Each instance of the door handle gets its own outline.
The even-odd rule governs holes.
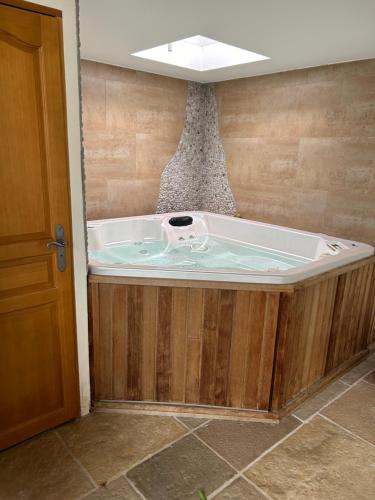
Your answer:
[[[61,248],[64,248],[65,246],[65,241],[61,240],[63,241],[49,241],[46,246],[50,249],[54,246]]]
[[[48,249],[53,249],[51,248],[56,247],[57,251],[57,267],[60,272],[64,272],[66,268],[66,243],[64,239],[64,230],[63,225],[57,224],[55,229],[55,233],[56,239],[48,242],[46,245]]]

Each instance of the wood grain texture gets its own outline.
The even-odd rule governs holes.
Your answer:
[[[275,414],[286,412],[349,367],[365,354],[373,338],[374,318],[374,256],[312,279],[296,284],[286,291],[282,285],[277,293],[271,285],[269,292],[261,284],[258,291],[221,287],[221,283],[211,283],[204,287],[177,286],[177,280],[163,280],[163,287],[156,279],[154,287],[148,279],[143,286],[126,277],[111,284],[106,277],[90,276],[91,296],[95,299],[99,288],[99,305],[100,317],[96,321],[99,326],[93,333],[99,348],[94,350],[93,369],[103,371],[95,379],[95,401],[120,399],[114,389],[114,380],[121,388],[122,400],[162,403],[165,411],[184,411],[184,407],[193,407],[247,409]],[[113,362],[114,333],[121,348],[116,367]],[[121,292],[125,302],[121,308],[116,298]],[[137,321],[128,319],[134,317],[133,307],[138,307]],[[123,326],[113,319],[118,315],[122,316]],[[130,344],[135,351],[129,364]],[[135,391],[132,380],[138,380]]]
[[[144,400],[224,406],[232,406],[233,393],[237,391],[235,374],[238,364],[242,362],[245,374],[239,399],[234,404],[240,408],[268,409],[272,372],[272,365],[278,313],[278,293],[259,293],[229,290],[198,289],[91,283],[90,285],[93,349],[92,369],[95,375],[95,400]],[[246,351],[235,348],[240,336],[245,337]],[[246,331],[239,330],[241,323],[246,325]]]
[[[58,11],[41,8],[27,2],[0,2],[0,138],[0,338],[0,448],[9,446],[79,415],[79,398],[74,301],[71,218],[64,87],[62,26]],[[47,240],[55,240],[55,224],[63,224],[65,233],[67,266],[65,272],[57,271],[56,250],[46,248]]]
[[[332,374],[339,373],[342,366],[349,366],[356,358],[366,352],[370,343],[369,338],[375,306],[371,293],[374,281],[374,259],[362,261],[362,266],[353,269],[348,266],[348,272],[333,276],[325,281],[298,288],[291,294],[281,293],[276,358],[272,402],[272,409],[276,411],[307,393],[311,392],[313,387]]]

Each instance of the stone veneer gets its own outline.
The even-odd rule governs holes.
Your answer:
[[[217,109],[213,86],[189,81],[185,124],[176,153],[164,169],[161,177],[159,199],[157,209],[157,213],[200,210],[229,215],[234,215],[236,208],[233,196],[229,185],[224,151],[219,135]]]

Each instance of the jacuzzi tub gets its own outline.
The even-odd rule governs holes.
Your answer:
[[[191,224],[179,227],[170,225],[170,219],[183,214],[167,214],[88,222],[90,265],[88,284],[90,331],[92,359],[93,399],[96,408],[208,418],[226,418],[276,420],[294,411],[297,406],[365,356],[375,341],[374,305],[375,289],[375,264],[374,249],[368,245],[256,222],[200,212],[185,214],[193,219]]]
[[[203,212],[186,212],[90,221],[88,221],[89,273],[99,275],[235,282],[281,284],[293,283],[373,255],[375,248],[366,244],[259,222]],[[170,218],[188,214],[193,218],[192,224],[180,227],[169,225]]]

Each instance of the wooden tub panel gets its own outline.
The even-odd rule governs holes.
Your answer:
[[[95,400],[117,400],[170,402],[222,406],[268,410],[277,323],[279,294],[223,289],[190,289],[183,287],[157,287],[100,283],[91,283],[91,296],[98,295],[97,305],[98,311],[92,313],[93,347],[92,351],[95,386],[94,395]]]
[[[176,411],[198,408],[220,412],[249,410],[275,416],[286,414],[301,401],[358,361],[375,345],[375,258],[371,257],[292,285],[252,285],[219,282],[216,289],[213,283],[171,280],[90,276],[90,343],[93,401],[112,401],[158,403],[162,412],[176,403]]]
[[[345,273],[337,274],[323,281],[311,281],[304,287],[296,287],[295,293],[281,293],[277,348],[271,408],[276,411],[317,385],[318,382],[337,372],[338,368],[353,359],[366,350],[370,342],[368,337],[373,335],[374,321],[374,265],[372,260],[354,268]]]
[[[357,353],[366,348],[368,331],[365,330],[365,322],[366,310],[368,306],[369,291],[373,270],[373,265],[368,265],[339,276],[330,340],[326,363],[325,374],[328,374],[335,369],[346,360],[349,359]]]
[[[282,293],[280,301],[280,309],[278,331],[278,343],[276,359],[272,401],[272,409],[280,409],[286,402],[324,376],[337,284],[338,277],[330,279],[305,288],[298,289],[293,293]]]

